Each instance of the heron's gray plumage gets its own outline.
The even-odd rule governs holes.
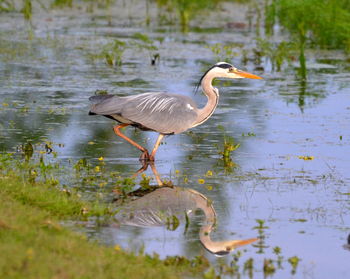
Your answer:
[[[91,113],[96,114],[103,115],[111,117],[120,122],[130,124],[146,130],[152,130],[164,134],[175,134],[180,133],[190,128],[197,118],[197,107],[193,100],[186,96],[175,94],[154,92],[150,92],[132,96],[122,97],[111,95],[94,96],[89,99],[93,102],[91,109]]]

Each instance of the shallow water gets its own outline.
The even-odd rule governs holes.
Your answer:
[[[196,190],[211,200],[217,215],[217,228],[211,235],[214,240],[242,239],[258,237],[257,219],[264,220],[264,248],[256,244],[243,247],[245,259],[252,258],[258,262],[267,257],[273,257],[273,247],[280,246],[285,258],[296,256],[301,258],[296,276],[308,278],[345,278],[350,276],[348,265],[350,254],[343,246],[350,231],[350,176],[349,172],[350,160],[350,109],[349,94],[350,66],[340,52],[309,52],[309,73],[306,85],[296,76],[294,66],[285,66],[282,73],[271,72],[268,61],[262,64],[264,70],[259,70],[252,62],[242,67],[239,55],[231,61],[237,66],[264,77],[264,81],[244,80],[219,82],[215,85],[220,89],[220,100],[218,108],[210,120],[188,133],[167,137],[157,153],[156,167],[162,179],[171,180],[174,185]],[[28,28],[20,15],[0,14],[0,31],[0,145],[1,151],[16,151],[24,142],[41,143],[47,139],[62,146],[53,145],[58,157],[50,159],[66,167],[61,172],[60,183],[79,190],[87,198],[93,199],[98,195],[110,203],[113,181],[109,180],[103,192],[98,186],[81,184],[71,173],[71,162],[85,157],[93,164],[98,164],[98,158],[103,156],[107,171],[118,171],[121,176],[129,177],[141,167],[138,160],[139,152],[113,134],[111,120],[87,115],[89,107],[88,98],[97,90],[106,90],[110,93],[128,95],[148,91],[168,91],[190,95],[202,106],[206,99],[200,94],[192,95],[198,77],[216,60],[206,45],[233,41],[251,48],[254,35],[248,28],[232,29],[223,26],[222,21],[237,17],[241,19],[245,8],[241,6],[210,14],[210,20],[194,22],[195,26],[219,28],[220,32],[197,32],[181,33],[180,28],[155,24],[145,28],[143,14],[130,4],[117,4],[110,25],[105,10],[77,18],[77,11],[56,11],[46,15],[34,15],[34,32],[28,40]],[[184,255],[190,257],[205,255],[214,263],[217,259],[204,249],[199,242],[198,232],[203,220],[203,214],[198,213],[191,216],[188,229],[183,220],[174,232],[165,226],[148,228],[120,225],[100,226],[92,222],[81,228],[91,237],[109,245],[118,245],[127,250],[136,251],[143,249],[148,253],[156,252],[162,257],[169,255]],[[102,59],[91,60],[91,55],[99,52],[102,45],[116,38],[128,41],[136,31],[147,34],[159,49],[160,63],[151,67],[148,51],[129,48],[124,52],[122,67],[108,67]],[[218,149],[222,148],[224,135],[233,137],[240,147],[232,153],[232,167],[225,166]],[[158,135],[150,132],[135,132],[132,127],[125,133],[150,148]],[[285,262],[285,268],[277,273],[281,277],[293,277],[290,266]],[[145,174],[154,177],[149,168]],[[233,259],[228,255],[226,262]]]

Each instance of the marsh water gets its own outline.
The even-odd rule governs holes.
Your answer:
[[[313,50],[307,53],[308,79],[304,81],[297,76],[297,64],[284,65],[282,72],[272,71],[269,60],[263,57],[259,65],[250,60],[243,66],[240,52],[229,61],[237,67],[261,76],[263,80],[234,80],[215,82],[220,91],[219,107],[207,122],[183,134],[166,137],[157,154],[155,166],[162,180],[171,181],[174,185],[199,192],[211,201],[217,216],[216,227],[210,236],[216,240],[245,239],[261,236],[261,241],[239,248],[245,259],[252,258],[257,263],[274,256],[274,247],[280,247],[284,268],[277,271],[276,278],[348,278],[350,254],[345,245],[350,231],[350,128],[350,65],[341,52]],[[201,107],[207,99],[201,93],[193,94],[198,78],[218,59],[208,46],[233,42],[244,45],[247,50],[253,48],[255,32],[245,22],[246,6],[237,4],[225,4],[223,8],[209,13],[193,22],[187,33],[183,33],[176,24],[145,23],[145,8],[143,2],[118,3],[107,11],[103,9],[80,14],[84,8],[72,10],[64,9],[33,15],[33,28],[18,14],[0,14],[0,152],[17,152],[23,144],[31,142],[35,147],[51,141],[55,156],[48,154],[46,160],[60,164],[58,176],[61,185],[79,191],[84,198],[113,204],[114,188],[118,177],[130,177],[140,168],[139,151],[116,136],[112,129],[114,122],[106,118],[88,115],[89,107],[88,97],[102,90],[123,96],[150,91],[167,91],[192,96]],[[178,226],[166,226],[143,227],[118,224],[100,224],[93,219],[83,224],[67,224],[79,231],[84,231],[91,239],[137,253],[141,250],[148,254],[158,253],[162,259],[169,255],[183,255],[190,258],[203,254],[212,262],[233,260],[231,254],[219,260],[201,246],[198,234],[204,215],[200,212],[194,212],[187,222],[181,219]],[[133,41],[135,32],[147,35],[158,50],[128,46],[122,56],[122,65],[107,65],[105,59],[96,56],[106,44],[116,39],[128,42]],[[117,173],[105,179],[97,169],[94,175],[100,178],[99,183],[83,180],[75,174],[74,164],[84,157],[91,166],[100,166],[104,173]],[[157,133],[136,131],[132,128],[126,128],[124,133],[151,149],[157,137]],[[224,160],[221,152],[226,138],[241,145],[231,153],[231,160]],[[136,179],[136,189],[141,181],[149,177],[154,186],[156,181],[150,168]],[[295,275],[287,259],[295,256],[300,259]],[[160,59],[152,66],[150,57],[158,52]],[[151,7],[150,16],[157,14]]]

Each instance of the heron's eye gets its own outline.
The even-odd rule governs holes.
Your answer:
[[[237,72],[237,68],[233,67],[232,67],[229,69],[229,73],[236,73]]]

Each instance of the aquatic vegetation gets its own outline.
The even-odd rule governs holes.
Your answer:
[[[147,51],[149,57],[151,62],[151,65],[155,65],[160,60],[160,56],[158,52],[158,48],[155,44],[155,42],[151,40],[148,36],[140,33],[135,33],[131,38],[126,41],[123,41],[116,39],[112,42],[106,44],[101,47],[102,51],[96,54],[89,54],[89,57],[94,60],[101,59],[105,60],[106,64],[110,66],[121,66],[123,62],[123,56],[124,52],[128,49],[132,49],[138,52]]]
[[[115,39],[114,42],[106,44],[103,48],[103,49],[99,56],[105,58],[106,63],[110,66],[121,66],[122,64],[122,58],[123,54],[126,49],[126,43],[122,41]]]
[[[157,6],[160,11],[167,11],[171,14],[175,13],[177,18],[180,22],[181,30],[186,33],[189,29],[189,24],[192,19],[199,14],[204,11],[208,11],[216,7],[220,0],[210,1],[212,0],[156,0]]]
[[[147,50],[150,58],[151,60],[151,65],[155,65],[160,59],[160,55],[158,51],[158,47],[155,44],[147,35],[139,33],[136,33],[131,37],[135,40],[131,43],[133,44],[140,50]]]
[[[73,0],[54,0],[52,4],[53,7],[72,7],[73,5]]]
[[[227,159],[229,159],[231,157],[231,153],[238,148],[239,148],[240,144],[239,143],[235,143],[233,137],[230,136],[226,134],[225,129],[223,126],[219,125],[218,128],[218,129],[222,131],[223,135],[223,146],[222,150],[218,151],[220,152],[218,153],[222,155],[224,160]]]
[[[215,61],[231,61],[232,59],[240,54],[242,46],[241,44],[233,43],[223,45],[219,43],[215,43],[217,44],[207,46],[212,52],[215,58]]]
[[[203,179],[198,179],[198,183],[200,184],[204,184],[205,182],[205,180]]]
[[[22,12],[25,19],[26,20],[30,21],[32,18],[32,1],[30,0],[24,0],[23,3]]]
[[[114,38],[113,42],[111,42],[107,43],[100,47],[103,49],[98,53],[92,53],[94,54],[89,53],[88,56],[90,58],[94,61],[95,60],[104,60],[107,65],[112,67],[115,66],[121,66],[123,61],[123,55],[125,51],[127,48],[127,43],[123,41]]]
[[[15,10],[15,5],[14,0],[0,0],[0,12],[11,12]]]
[[[299,264],[300,258],[296,257],[298,256],[292,256],[294,257],[290,257],[288,260],[288,262],[291,264],[292,268],[291,274],[292,272],[293,276],[296,272],[298,264]]]
[[[257,41],[256,48],[254,49],[255,63],[260,65],[262,57],[266,57],[271,61],[272,71],[280,72],[284,63],[290,63],[294,58],[294,54],[296,50],[295,44],[283,41],[278,43],[274,43],[267,39],[258,38]]]
[[[240,144],[235,142],[233,137],[226,134],[225,129],[225,128],[219,124],[218,129],[222,131],[223,135],[223,145],[214,144],[218,150],[218,153],[222,156],[221,160],[223,161],[225,170],[228,173],[232,173],[233,169],[237,166],[232,160],[231,155],[232,152],[240,147]]]
[[[299,40],[299,44],[308,40],[310,44],[314,44],[323,48],[335,48],[339,49],[350,50],[350,19],[349,0],[293,0],[274,0],[271,5],[275,7],[267,16],[269,18],[276,16],[281,24],[293,35]]]
[[[300,66],[299,73],[302,78],[306,80],[306,67],[305,48],[309,45],[317,46],[323,48],[344,49],[346,51],[350,51],[350,13],[348,0],[306,0],[272,0],[269,7],[266,14],[266,22],[267,34],[271,34],[276,17],[281,25],[290,32],[298,47],[299,55],[299,62]]]
[[[298,158],[306,161],[313,160],[314,160],[314,156],[298,156]]]

